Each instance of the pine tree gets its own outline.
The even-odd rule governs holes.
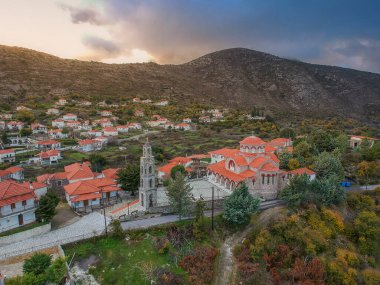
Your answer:
[[[166,190],[166,194],[169,200],[169,203],[173,211],[179,215],[179,220],[183,216],[188,215],[190,212],[192,201],[192,194],[191,196],[192,187],[186,182],[185,178],[181,173],[177,173],[175,179],[170,181],[170,183]]]

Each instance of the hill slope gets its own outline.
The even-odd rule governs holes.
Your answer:
[[[291,115],[308,116],[321,116],[337,115],[375,122],[380,116],[380,75],[371,73],[336,67],[309,64],[297,61],[284,59],[268,54],[247,49],[237,48],[214,52],[182,65],[159,65],[154,63],[136,64],[107,64],[64,59],[27,49],[0,45],[0,98],[10,97],[20,101],[26,96],[35,95],[46,99],[48,94],[63,94],[76,93],[104,98],[106,96],[131,98],[135,96],[150,98],[168,98],[175,102],[189,102],[212,103],[217,105],[238,107],[249,110],[254,106],[263,107],[269,112],[282,117]]]

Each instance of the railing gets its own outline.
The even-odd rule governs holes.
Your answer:
[[[82,240],[102,235],[104,232],[104,230],[97,230],[99,231],[95,231],[88,233],[84,233],[80,235],[74,236],[68,238],[62,239],[57,240],[53,242],[34,246],[27,248],[22,249],[6,253],[0,253],[0,260],[3,260],[7,258],[14,257],[46,249],[60,245],[63,245]]]

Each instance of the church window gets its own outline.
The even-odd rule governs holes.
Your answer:
[[[274,184],[274,178],[275,178],[273,174],[272,176],[272,184]]]
[[[144,194],[141,194],[141,206],[144,206]]]
[[[233,160],[230,160],[228,164],[228,168],[232,171],[235,171],[235,164]]]
[[[270,178],[268,174],[267,176],[267,184],[271,183],[270,182]]]
[[[153,186],[153,182],[151,178],[149,181],[149,187],[152,188]]]
[[[266,176],[262,175],[262,184],[266,183],[265,182],[265,177]]]
[[[141,187],[143,187],[144,186],[143,181],[141,178]]]
[[[152,166],[149,166],[149,174],[153,173],[152,172]]]

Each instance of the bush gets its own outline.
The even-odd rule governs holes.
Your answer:
[[[25,260],[23,266],[23,272],[26,273],[31,273],[35,275],[38,275],[44,273],[49,267],[51,263],[51,256],[48,255],[43,253],[35,253],[32,257]]]
[[[376,285],[380,284],[380,270],[368,268],[368,269],[363,270],[362,273],[364,280],[364,284],[367,285]]]
[[[117,239],[124,239],[126,235],[126,234],[121,225],[121,222],[118,220],[113,220],[110,224],[110,228],[112,237],[116,238]]]

